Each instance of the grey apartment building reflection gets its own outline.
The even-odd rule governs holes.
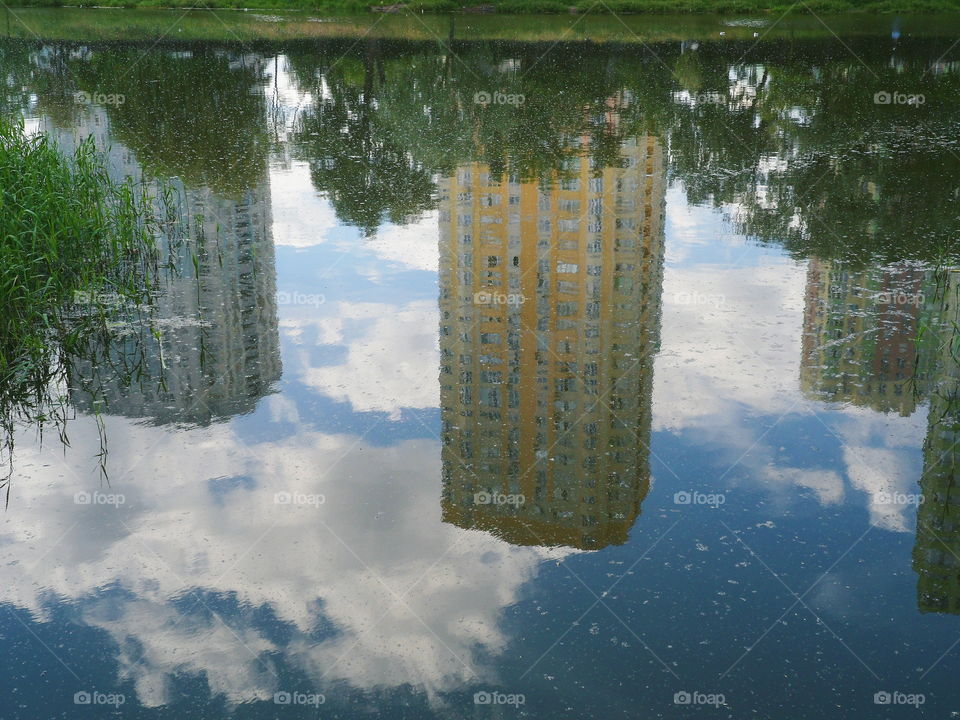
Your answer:
[[[70,400],[79,410],[149,419],[153,422],[202,424],[251,411],[281,375],[270,186],[265,162],[257,186],[228,197],[205,187],[187,187],[175,179],[170,181],[179,201],[180,214],[188,230],[189,242],[164,241],[163,259],[173,270],[151,309],[151,332],[125,332],[121,326],[107,347],[91,348],[91,356],[75,359]],[[80,112],[75,128],[44,127],[66,151],[88,136],[106,157],[108,170],[116,178],[143,176],[134,152],[111,139],[108,115],[95,105]]]
[[[808,268],[801,377],[801,388],[812,398],[867,407],[880,412],[913,415],[925,401],[928,405],[927,431],[923,451],[923,469],[917,490],[924,500],[918,507],[913,567],[918,576],[917,601],[920,612],[960,613],[960,448],[960,272],[955,269],[930,269],[907,263],[852,270],[834,261],[812,259]]]
[[[491,175],[488,165],[476,162],[462,165],[441,183],[440,248],[440,316],[443,520],[460,527],[483,529],[513,544],[596,549],[625,542],[650,486],[648,447],[651,425],[652,360],[658,346],[663,265],[664,159],[660,142],[654,137],[631,137],[621,142],[621,167],[595,167],[587,152],[588,138],[573,138],[583,152],[562,170],[539,182]]]
[[[920,612],[960,614],[960,488],[960,364],[960,269],[936,272],[929,289],[933,298],[932,311],[928,325],[930,337],[923,347],[930,352],[931,380],[930,384],[928,428],[924,446],[924,467],[919,487],[925,501],[918,506],[916,543],[913,554],[913,566],[918,576],[917,598]]]

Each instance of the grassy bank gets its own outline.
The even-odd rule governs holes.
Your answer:
[[[83,2],[56,0],[18,0],[17,7],[67,7],[241,9],[282,11],[303,10],[332,13],[381,12],[400,15],[407,12],[426,13],[556,14],[611,13],[638,14],[718,14],[722,15],[804,13],[830,14],[863,13],[946,13],[960,10],[960,0],[806,0],[800,4],[783,0],[410,0],[394,3],[389,0],[90,0]]]
[[[443,41],[580,42],[632,44],[681,41],[756,42],[755,32],[766,42],[773,42],[861,37],[889,37],[894,24],[906,37],[955,38],[960,27],[959,14],[916,14],[904,17],[864,12],[817,16],[795,10],[787,14],[753,13],[737,16],[695,13],[683,15],[627,14],[615,16],[605,12],[508,15],[504,14],[430,13],[401,12],[388,14],[323,12],[304,10],[217,11],[138,8],[132,10],[33,7],[0,12],[0,34],[28,41],[39,39],[91,42],[185,43],[198,41],[255,42],[370,38],[430,42]]]

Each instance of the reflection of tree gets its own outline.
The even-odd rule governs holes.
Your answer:
[[[258,86],[262,76],[260,60],[199,46],[191,51],[178,53],[117,50],[95,54],[90,62],[77,64],[73,71],[84,90],[124,95],[124,104],[107,106],[114,137],[134,151],[147,171],[161,177],[178,176],[189,186],[207,186],[220,194],[234,196],[258,184],[267,158],[265,99]]]
[[[956,202],[960,178],[960,157],[943,152],[942,143],[951,142],[960,118],[953,100],[960,86],[958,75],[933,76],[927,55],[907,55],[893,68],[887,51],[875,46],[862,49],[870,68],[842,59],[830,59],[815,68],[806,60],[788,59],[748,68],[702,63],[697,77],[699,97],[709,90],[717,95],[718,102],[679,104],[670,132],[673,173],[683,180],[692,201],[736,205],[736,229],[765,242],[781,243],[800,257],[841,258],[865,263],[873,259],[888,261],[909,258],[940,260],[957,252],[954,241],[960,225]],[[900,88],[926,94],[924,107],[886,107],[874,103],[875,92]]]
[[[847,260],[933,258],[950,254],[949,243],[958,226],[955,200],[960,179],[960,159],[938,151],[959,118],[952,100],[960,88],[957,75],[929,73],[929,56],[921,47],[901,47],[895,67],[890,67],[889,47],[879,41],[864,41],[857,49],[869,69],[821,44],[789,49],[762,46],[751,51],[751,63],[738,62],[748,47],[714,45],[655,48],[671,72],[641,56],[599,46],[563,45],[545,54],[541,45],[457,43],[439,54],[434,47],[384,45],[350,53],[330,71],[298,55],[296,75],[324,88],[324,99],[302,137],[317,177],[341,207],[351,207],[367,228],[395,204],[401,214],[418,208],[411,195],[427,190],[421,173],[409,188],[393,186],[412,168],[446,175],[462,162],[483,161],[497,177],[507,173],[523,179],[546,179],[586,150],[598,167],[615,166],[622,137],[653,132],[665,138],[671,153],[671,170],[693,202],[735,207],[737,228],[761,241],[784,244],[798,256],[837,257],[841,247]],[[928,96],[924,108],[890,108],[873,104],[875,91],[910,87]],[[525,96],[523,105],[475,103],[475,94],[499,92]],[[614,96],[631,100],[612,125],[606,104]],[[816,67],[807,58],[813,54],[823,61]]]
[[[385,218],[397,224],[432,207],[433,184],[429,174],[420,163],[413,161],[404,148],[390,141],[377,121],[375,106],[376,89],[383,72],[377,42],[369,41],[363,57],[362,85],[350,84],[346,77],[352,67],[346,60],[338,72],[325,75],[325,88],[316,87],[316,103],[299,121],[296,136],[299,153],[310,162],[313,182],[317,188],[327,193],[340,220],[361,227],[366,235],[371,235]]]

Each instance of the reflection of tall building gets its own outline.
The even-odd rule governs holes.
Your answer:
[[[465,164],[441,184],[440,248],[441,402],[443,433],[443,518],[457,526],[484,528],[515,544],[562,545],[590,549],[624,542],[649,487],[648,443],[651,418],[652,354],[658,342],[663,250],[664,165],[662,148],[654,137],[625,140],[622,167],[593,168],[588,156],[577,157],[545,184],[492,177],[484,164]],[[477,493],[524,496],[523,503],[478,503]]]
[[[270,189],[265,165],[260,184],[233,198],[221,197],[207,188],[189,188],[172,180],[189,239],[185,242],[165,241],[163,260],[175,268],[152,307],[147,309],[150,331],[124,334],[122,326],[107,347],[92,348],[89,357],[75,361],[73,402],[79,409],[90,409],[102,399],[105,413],[150,418],[157,422],[204,422],[251,410],[281,374],[277,317]],[[69,153],[78,141],[92,135],[96,147],[104,153],[109,171],[117,180],[143,175],[134,153],[111,139],[107,114],[94,105],[81,111],[76,129],[65,130],[51,126],[44,128]],[[139,315],[130,327],[142,327]]]
[[[942,612],[960,614],[960,444],[960,333],[960,270],[937,273],[935,306],[937,311],[929,326],[936,354],[932,361],[934,380],[931,384],[928,432],[924,447],[924,470],[920,483],[924,501],[918,509],[917,538],[913,556],[913,566],[918,575],[918,605],[921,612]]]
[[[879,270],[849,271],[838,262],[810,259],[807,281],[802,349],[801,388],[805,393],[818,399],[868,406],[882,412],[896,411],[905,416],[912,414],[916,408],[918,384],[922,381],[923,369],[917,362],[917,339],[924,301],[924,271],[909,267],[889,267]]]

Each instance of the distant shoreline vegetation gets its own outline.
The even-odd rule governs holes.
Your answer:
[[[283,10],[308,10],[328,12],[368,12],[389,14],[420,13],[504,14],[511,15],[534,14],[609,14],[613,13],[658,15],[703,14],[732,15],[755,14],[833,14],[864,13],[875,14],[955,12],[960,9],[960,0],[811,0],[800,3],[792,3],[779,0],[494,0],[487,2],[483,0],[411,0],[395,3],[378,0],[92,0],[88,2],[64,2],[60,0],[21,0],[11,8],[37,7],[96,8]]]

